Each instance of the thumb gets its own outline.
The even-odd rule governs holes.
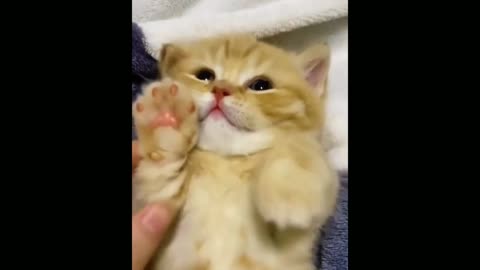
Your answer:
[[[145,208],[139,213],[132,218],[132,270],[143,270],[151,258],[158,247],[172,219],[172,214],[166,206],[161,204],[155,204]]]

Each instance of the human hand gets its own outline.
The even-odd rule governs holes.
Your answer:
[[[146,207],[137,214],[132,217],[132,270],[143,270],[157,249],[171,221],[171,213],[165,205],[161,204],[154,204]]]
[[[158,247],[172,219],[172,214],[169,208],[162,204],[153,204],[146,207],[134,216],[132,218],[132,270],[143,270],[151,258]],[[132,168],[136,167],[141,158],[138,154],[138,147],[136,142],[132,142]]]

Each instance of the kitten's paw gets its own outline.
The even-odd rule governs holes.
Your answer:
[[[160,159],[163,151],[179,154],[183,153],[191,149],[196,142],[198,119],[196,107],[189,91],[179,84],[168,80],[164,80],[159,82],[154,82],[146,87],[143,94],[139,96],[133,105],[133,117],[137,131],[140,143],[143,147],[144,152],[148,152],[151,158],[156,159]]]
[[[285,160],[275,162],[270,166],[268,171],[257,182],[254,189],[254,197],[256,206],[259,213],[266,222],[272,223],[281,229],[292,228],[306,229],[324,222],[329,215],[331,210],[332,200],[329,196],[323,196],[322,187],[319,177],[305,170],[299,169],[293,169],[290,161]]]
[[[263,194],[258,194],[257,199],[257,208],[260,214],[266,222],[273,223],[281,229],[291,227],[304,229],[309,227],[313,222],[314,213],[313,212],[314,206],[307,200],[298,194],[294,194],[291,190],[280,188],[282,189],[270,190],[265,190],[261,192]]]

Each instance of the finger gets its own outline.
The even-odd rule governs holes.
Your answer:
[[[137,141],[132,141],[132,169],[136,168],[138,164],[141,159],[141,157],[139,153],[139,146]]]
[[[164,205],[160,204],[156,204],[147,207],[132,218],[132,270],[143,270],[158,247],[172,219],[171,211]]]

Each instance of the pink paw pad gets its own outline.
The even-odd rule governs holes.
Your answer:
[[[136,107],[137,112],[143,112],[144,111],[144,107],[143,104],[139,103],[138,104],[137,102]]]
[[[178,86],[174,84],[173,83],[170,87],[169,92],[170,90],[170,94],[173,96],[176,96],[178,92]]]
[[[177,117],[175,116],[170,112],[163,112],[165,113],[160,113],[152,120],[151,125],[152,128],[163,127],[169,127],[178,128],[178,124],[179,125]]]
[[[159,91],[159,88],[153,88],[152,91],[152,95],[153,97],[157,97],[159,93],[160,89]]]

